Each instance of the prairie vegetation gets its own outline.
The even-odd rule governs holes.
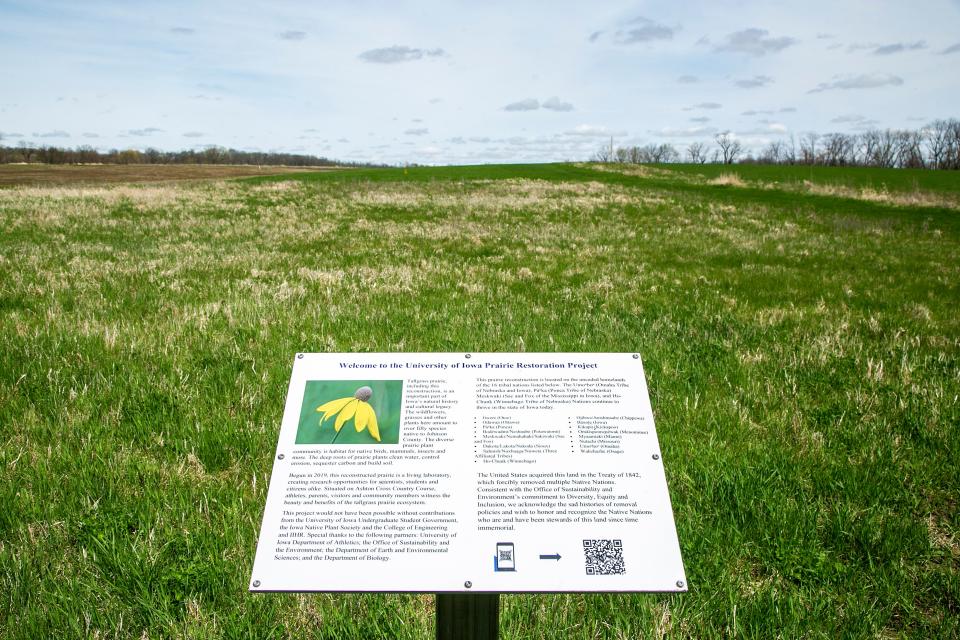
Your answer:
[[[531,165],[329,172],[236,180],[139,185],[32,186],[0,190],[0,637],[72,637],[432,638],[432,595],[351,594],[249,595],[246,591],[292,359],[297,351],[636,351],[643,354],[690,588],[684,595],[504,595],[500,625],[505,638],[768,637],[956,637],[960,632],[960,221],[956,205],[960,173],[784,167]],[[860,197],[866,187],[891,198]]]

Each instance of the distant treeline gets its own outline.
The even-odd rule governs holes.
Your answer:
[[[316,166],[376,166],[363,163],[342,162],[312,155],[270,152],[251,152],[219,147],[212,147],[201,150],[163,151],[150,148],[142,151],[133,149],[101,151],[89,146],[81,146],[74,148],[64,148],[52,146],[33,146],[21,145],[16,147],[0,146],[0,164],[20,163],[69,164],[188,164]]]
[[[714,138],[715,146],[700,142],[690,143],[682,153],[670,144],[623,147],[606,146],[594,155],[594,160],[601,162],[640,163],[664,163],[685,161],[698,164],[711,163],[798,164],[832,166],[858,166],[899,168],[960,169],[960,119],[936,120],[919,130],[872,129],[859,134],[832,133],[823,135],[812,133],[804,134],[798,142],[792,134],[788,139],[772,141],[755,155],[747,151],[739,140],[729,132],[717,134]]]

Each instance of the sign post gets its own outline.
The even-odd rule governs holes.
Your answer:
[[[436,594],[436,640],[497,640],[499,627],[499,594]]]
[[[253,592],[436,592],[438,638],[495,637],[500,593],[627,592],[683,592],[686,582],[642,361],[637,353],[406,353],[398,354],[300,354],[295,358],[250,585]]]

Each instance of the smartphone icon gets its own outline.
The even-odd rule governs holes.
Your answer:
[[[513,542],[496,542],[495,571],[515,571],[515,551]]]

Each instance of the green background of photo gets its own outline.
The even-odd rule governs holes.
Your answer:
[[[296,444],[397,444],[399,440],[399,429],[402,398],[402,380],[349,380],[347,381],[307,381],[297,431]],[[373,392],[369,402],[376,413],[381,439],[379,443],[372,437],[367,428],[357,433],[353,417],[346,422],[338,435],[334,428],[336,416],[332,416],[320,426],[321,414],[316,411],[317,407],[331,400],[353,396],[357,389],[363,386],[369,386]]]

